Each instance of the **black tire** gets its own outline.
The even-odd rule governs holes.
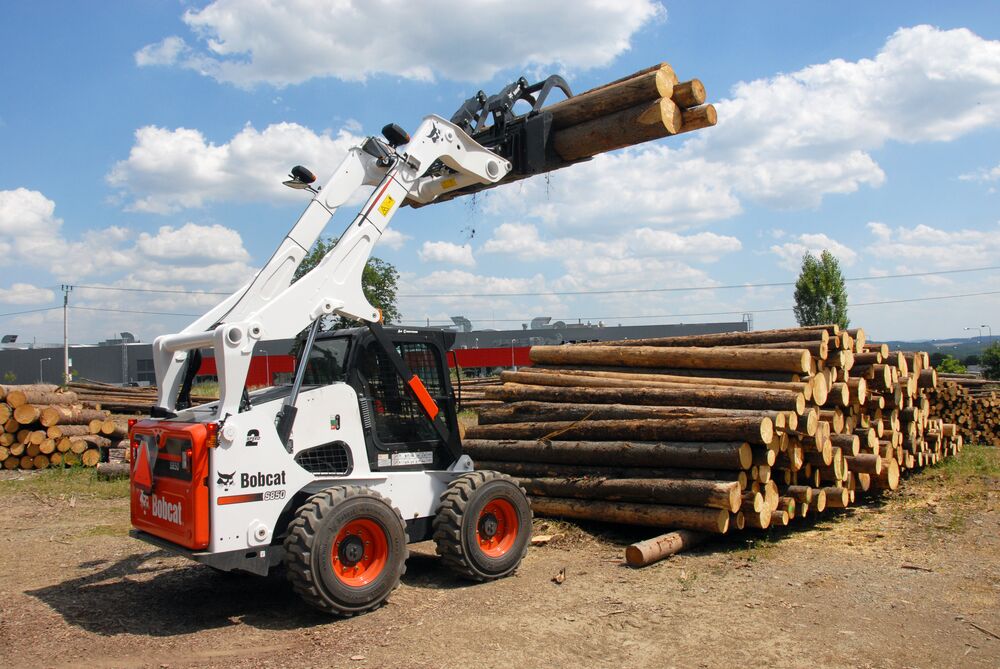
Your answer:
[[[343,616],[351,616],[379,608],[398,585],[405,570],[405,561],[408,553],[405,529],[400,512],[376,491],[363,487],[351,486],[330,488],[310,497],[291,521],[285,543],[285,564],[292,587],[308,604],[322,611]],[[377,571],[366,562],[372,555],[385,560]],[[355,533],[348,533],[340,544],[336,543],[338,535],[348,528],[363,528]],[[360,576],[345,574],[352,564],[361,570]],[[365,578],[365,571],[372,571],[372,577],[365,583],[347,582]],[[378,549],[372,554],[370,543]]]
[[[482,582],[507,576],[514,572],[527,552],[532,530],[532,511],[525,492],[512,478],[494,471],[480,471],[462,475],[454,480],[443,495],[433,522],[434,537],[436,549],[444,564],[465,578]],[[509,506],[511,517],[517,521],[516,529],[507,524],[506,533],[511,539],[509,547],[502,551],[503,542],[490,550],[493,554],[486,553],[479,540],[483,536],[488,536],[489,530],[490,510],[498,505],[505,509]],[[493,530],[497,529],[495,516]],[[487,530],[481,536],[480,529]]]

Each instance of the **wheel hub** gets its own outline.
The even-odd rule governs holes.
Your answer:
[[[482,515],[479,522],[479,533],[482,538],[491,539],[497,534],[499,523],[496,515],[490,512],[487,512]]]
[[[364,555],[365,549],[364,544],[360,537],[353,535],[349,535],[340,542],[338,550],[338,556],[342,565],[350,567],[360,562]]]

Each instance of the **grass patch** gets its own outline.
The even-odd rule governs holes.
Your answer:
[[[947,458],[942,462],[932,468],[933,472],[949,483],[982,483],[982,479],[1000,478],[1000,448],[982,445],[972,445],[964,448],[962,452],[956,457]]]
[[[219,382],[204,382],[191,387],[191,396],[217,398],[219,395]]]
[[[20,479],[11,479],[0,481],[0,496],[23,494],[35,494],[43,496],[70,495],[103,499],[114,499],[127,498],[129,494],[129,479],[106,480],[98,478],[95,469],[79,468],[49,469],[29,474]]]

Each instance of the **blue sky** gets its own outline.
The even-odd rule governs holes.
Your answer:
[[[701,78],[720,113],[718,127],[617,152],[551,176],[498,189],[472,203],[460,201],[401,213],[375,252],[399,267],[404,322],[441,322],[463,314],[480,327],[516,327],[536,316],[632,324],[732,320],[753,311],[756,328],[792,325],[790,286],[646,293],[596,292],[794,282],[802,252],[830,248],[850,278],[1000,266],[1000,14],[992,2],[767,3],[621,2],[344,2],[146,2],[17,4],[4,5],[0,34],[0,314],[58,306],[60,284],[181,292],[164,293],[76,288],[71,298],[71,341],[89,343],[128,329],[144,340],[181,328],[203,311],[217,298],[189,293],[232,291],[266,259],[307,202],[279,184],[292,164],[303,163],[325,178],[350,146],[392,120],[412,130],[425,114],[449,115],[479,88],[492,92],[524,73],[530,78],[561,72],[577,92],[664,60],[682,79]],[[880,339],[963,336],[962,327],[992,322],[1000,304],[1000,294],[1000,273],[994,270],[848,282],[852,321]],[[2,316],[2,330],[42,342],[61,339],[61,309]],[[335,234],[348,218],[343,212],[327,230]],[[427,297],[471,292],[489,297]],[[508,292],[548,294],[512,298]]]

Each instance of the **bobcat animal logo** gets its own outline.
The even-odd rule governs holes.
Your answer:
[[[222,485],[224,490],[224,491],[228,491],[231,485],[234,483],[235,471],[229,474],[225,474],[220,472],[218,477],[217,484]]]

